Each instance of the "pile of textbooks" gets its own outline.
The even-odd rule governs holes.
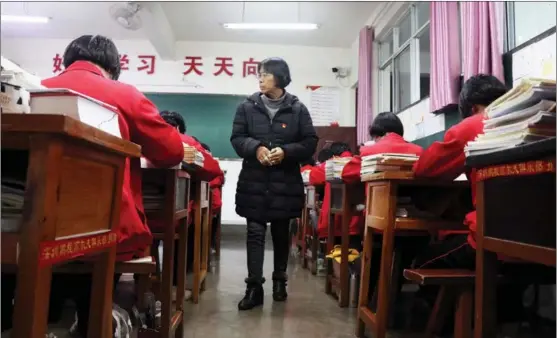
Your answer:
[[[412,171],[412,166],[418,159],[416,155],[389,153],[372,155],[362,157],[361,172],[361,176],[369,175],[380,172],[393,171]]]
[[[326,181],[334,180],[338,180],[342,179],[342,172],[345,166],[353,157],[336,157],[338,158],[333,158],[326,161],[325,170]]]
[[[204,162],[204,158],[203,154],[193,147],[190,146],[184,143],[183,142],[184,151],[184,155],[183,162],[201,167],[203,167]]]
[[[484,132],[478,136],[475,140],[468,143],[465,149],[466,156],[486,154],[528,143],[556,136],[556,84],[555,80],[531,79],[525,79],[518,85],[486,108],[486,118],[484,122]]]

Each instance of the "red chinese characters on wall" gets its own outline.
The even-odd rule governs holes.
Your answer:
[[[153,75],[156,70],[156,55],[137,55],[135,61],[127,54],[120,54],[120,65],[122,71],[134,71],[144,73],[148,75]],[[232,77],[234,74],[233,70],[234,64],[232,57],[216,57],[213,65],[214,69],[210,74],[214,76],[227,76]],[[202,76],[205,74],[202,68],[204,64],[202,56],[186,56],[183,63],[185,67],[183,75]],[[248,60],[242,61],[242,77],[256,76],[259,62],[250,57]],[[53,73],[58,73],[63,71],[63,58],[58,52],[53,58]],[[138,66],[134,69],[130,69],[130,63]]]

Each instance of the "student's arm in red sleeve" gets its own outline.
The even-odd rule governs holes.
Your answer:
[[[206,180],[211,181],[216,178],[223,174],[223,173],[219,165],[219,162],[209,153],[204,150],[203,149],[202,153],[204,157],[203,168],[205,172],[206,176]]]
[[[343,181],[348,184],[352,184],[357,183],[361,181],[361,156],[355,156],[344,166],[341,177]]]
[[[131,95],[136,96],[130,100],[135,103],[133,109],[134,113],[132,118],[128,120],[130,131],[131,140],[141,146],[143,156],[153,164],[158,167],[170,167],[179,164],[183,159],[184,151],[179,132],[174,128],[168,124],[160,117],[158,109],[140,92],[134,88]]]
[[[311,185],[324,185],[326,180],[325,171],[325,163],[321,163],[321,164],[313,168],[311,172],[310,173],[310,178],[309,180]]]
[[[416,163],[414,163],[413,170],[416,177],[441,177],[449,180],[453,180],[464,172],[465,164],[465,157],[464,148],[468,141],[453,129],[449,129],[446,133],[443,142],[435,141],[429,148],[424,151]]]

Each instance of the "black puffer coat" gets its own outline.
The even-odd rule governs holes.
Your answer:
[[[250,219],[263,222],[300,217],[304,202],[304,192],[299,163],[311,157],[315,151],[318,139],[307,108],[300,102],[296,96],[287,93],[282,107],[271,120],[261,99],[261,93],[255,93],[238,106],[234,120],[231,141],[232,145],[236,152],[243,160],[242,169],[239,176],[236,195],[236,211],[240,216]],[[264,146],[271,150],[276,147],[281,147],[284,152],[284,159],[280,164],[272,166],[264,166],[256,159],[256,151],[259,146]]]

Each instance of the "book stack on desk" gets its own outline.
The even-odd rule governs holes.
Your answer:
[[[556,84],[555,80],[529,79],[523,81],[517,86],[487,107],[484,123],[484,133],[480,135],[473,141],[469,142],[465,149],[466,156],[481,155],[552,137],[556,136]]]
[[[333,158],[326,161],[325,170],[326,180],[340,180],[342,177],[342,172],[345,166],[353,157],[339,157],[337,158]]]
[[[7,178],[2,178],[1,185],[1,191],[2,195],[1,204],[1,232],[17,232],[19,229],[23,209],[25,188],[25,182]]]
[[[309,181],[311,170],[307,169],[309,170],[305,170],[301,173],[304,185],[305,184],[309,184]]]
[[[411,172],[413,164],[417,161],[418,157],[414,155],[389,153],[382,154],[379,154],[362,157],[361,172],[362,176],[380,172],[391,171],[407,171]]]
[[[183,143],[184,151],[184,157],[183,162],[192,165],[192,164],[201,167],[203,167],[204,162],[204,158],[203,154],[195,149],[195,148]]]

